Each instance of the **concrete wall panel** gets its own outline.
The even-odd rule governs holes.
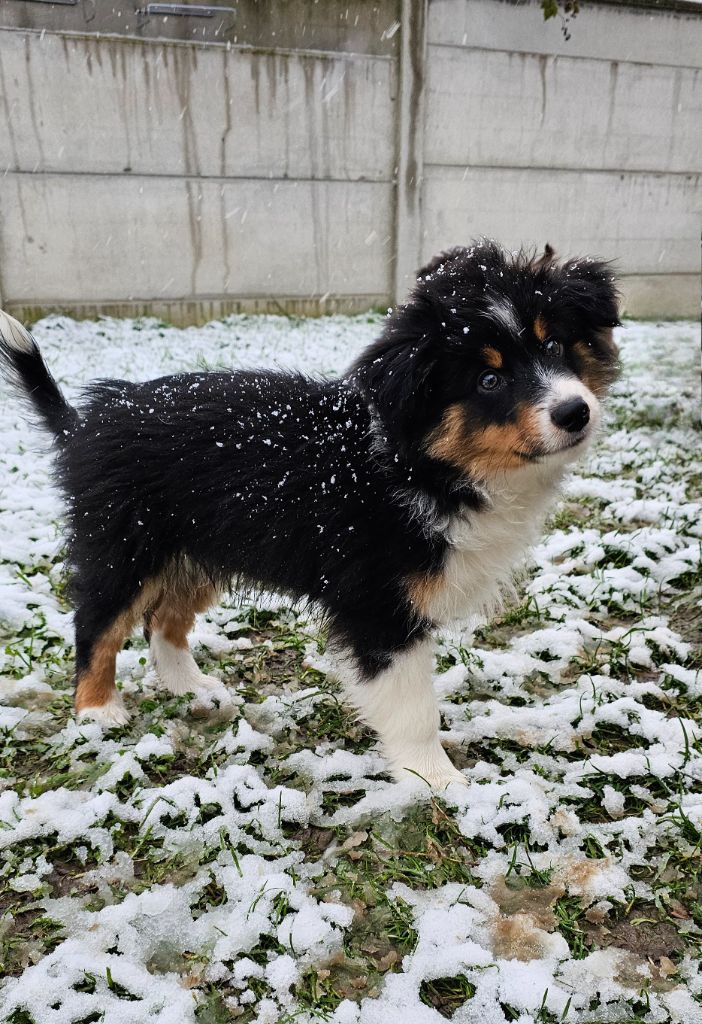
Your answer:
[[[394,165],[394,63],[384,58],[327,54],[262,53],[181,45],[0,31],[0,110],[4,110],[8,130],[0,132],[0,167],[20,170],[222,176],[389,180]]]
[[[92,303],[153,299],[158,302],[183,298],[272,295],[309,297],[330,294],[389,295],[392,209],[390,186],[375,183],[234,181],[221,183],[194,179],[10,174],[0,178],[0,251],[4,252],[0,282],[6,296],[15,304],[50,306],[52,302]]]
[[[702,70],[530,54],[429,46],[425,162],[451,165],[585,168],[682,172],[700,169],[700,126],[702,122]]]
[[[165,39],[201,43],[224,43],[270,49],[275,48],[318,50],[394,55],[399,41],[399,0],[227,0],[219,0],[213,6],[209,0],[188,0],[189,5],[220,7],[220,11],[209,17],[153,15],[146,18],[143,13],[144,3],[132,0],[81,0],[75,6],[31,0],[0,0],[0,26],[49,32],[129,35],[139,40]]]
[[[633,313],[690,312],[696,303],[702,160],[702,9],[678,0],[654,8],[588,1],[564,38],[558,18],[545,24],[538,0],[518,4],[497,0],[238,0],[227,25],[192,18],[142,25],[132,2],[59,6],[17,0],[0,6],[0,296],[13,310],[156,311],[180,321],[244,308],[311,312],[403,298],[406,269],[439,248],[488,233],[509,245],[555,243],[562,252],[595,252],[618,260]]]
[[[563,256],[591,254],[617,260],[620,270],[629,274],[687,274],[697,270],[699,258],[699,228],[702,199],[699,176],[629,174],[477,168],[464,170],[434,167],[426,170],[423,199],[425,233],[424,256],[482,235],[498,238],[507,246],[518,247],[523,243],[542,247],[548,240]]]
[[[700,294],[700,278],[699,273],[687,274],[624,275],[620,280],[620,290],[622,298],[622,309],[625,315],[646,318],[658,318],[662,319],[686,317],[697,320],[699,316]]]
[[[506,50],[527,53],[593,57],[608,60],[699,67],[702,48],[702,18],[692,5],[685,11],[666,10],[664,5],[657,9],[626,3],[586,3],[576,18],[569,23],[570,38],[565,40],[558,17],[545,23],[540,3],[517,4],[506,0],[431,0],[429,7],[428,37],[430,43],[477,48]]]

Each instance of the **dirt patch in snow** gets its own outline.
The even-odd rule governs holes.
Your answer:
[[[599,948],[608,948],[613,946],[624,949],[644,959],[656,961],[663,957],[670,958],[685,948],[685,942],[675,927],[660,917],[647,917],[642,918],[613,920],[607,919],[599,924],[587,923],[584,927],[589,939]]]
[[[534,924],[542,929],[553,930],[557,923],[553,908],[557,900],[565,894],[565,886],[560,883],[554,883],[543,886],[535,887],[528,885],[510,885],[509,881],[502,877],[496,880],[490,893],[504,915],[508,916],[517,915],[530,917]]]
[[[514,959],[525,961],[540,959],[547,955],[548,950],[543,938],[544,934],[543,930],[537,927],[534,918],[529,914],[519,913],[509,917],[502,917],[495,922],[492,931],[492,948],[495,956],[500,959]]]

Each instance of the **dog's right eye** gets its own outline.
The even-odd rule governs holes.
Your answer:
[[[498,374],[492,371],[487,371],[480,375],[478,379],[478,390],[487,393],[496,391],[502,385],[502,377]]]

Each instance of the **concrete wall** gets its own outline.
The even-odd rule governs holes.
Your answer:
[[[156,311],[168,319],[201,318],[240,308],[310,310],[334,308],[336,296],[344,307],[364,309],[386,301],[389,294],[395,132],[393,106],[397,67],[389,55],[322,51],[252,50],[217,44],[204,45],[17,30],[0,32],[0,80],[9,131],[0,132],[0,166],[9,170],[0,180],[0,284],[6,305],[31,312],[54,307],[82,313]]]
[[[564,40],[559,24],[544,23],[536,2],[516,6],[494,0],[240,0],[218,18],[146,19],[135,14],[136,3],[54,5],[21,0],[0,3],[0,169],[0,295],[9,309],[27,320],[52,308],[80,315],[153,313],[178,322],[202,320],[234,310],[361,310],[401,296],[420,261],[437,250],[485,233],[510,245],[551,243],[564,253],[594,252],[620,261],[629,310],[640,315],[691,315],[698,302],[702,96],[702,15],[681,11],[587,3]]]
[[[466,234],[494,235],[510,246],[549,241],[561,253],[589,252],[616,258],[624,274],[624,290],[629,309],[640,315],[697,315],[699,299],[699,243],[702,207],[700,180],[702,160],[702,18],[698,14],[620,5],[584,5],[566,41],[557,22],[545,25],[535,4],[513,7],[488,0],[433,0],[429,7],[423,202],[423,253],[427,256],[447,242],[459,224]]]

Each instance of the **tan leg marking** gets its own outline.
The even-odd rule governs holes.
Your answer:
[[[151,631],[151,650],[158,677],[165,688],[176,695],[219,687],[220,681],[201,672],[193,657],[188,644],[188,634],[192,628],[197,613],[205,610],[217,601],[218,594],[217,589],[208,583],[187,589],[166,591],[151,616],[149,624]]]
[[[78,715],[93,709],[98,710],[118,701],[119,697],[115,684],[116,657],[122,647],[125,640],[142,614],[145,607],[154,601],[159,589],[157,584],[151,582],[145,584],[132,606],[117,616],[113,622],[98,639],[94,645],[89,665],[77,675],[77,682],[75,698],[75,710]],[[128,717],[120,703],[120,709],[115,716],[110,716],[113,721],[126,721]]]
[[[94,647],[88,667],[78,675],[75,699],[75,707],[77,714],[89,708],[101,708],[116,697],[115,677],[116,657],[138,618],[140,608],[133,607],[126,612],[119,615],[112,625],[100,636]]]
[[[218,593],[215,587],[209,584],[205,584],[187,593],[183,592],[175,594],[167,591],[162,595],[159,603],[153,612],[149,624],[151,629],[159,632],[163,639],[175,647],[182,649],[188,649],[188,635],[194,623],[196,614],[205,611],[217,601]]]

